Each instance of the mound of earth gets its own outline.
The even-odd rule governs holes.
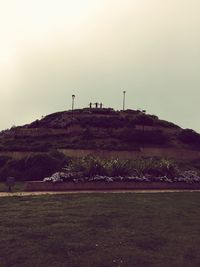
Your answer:
[[[110,108],[85,108],[72,111],[66,111],[54,113],[46,116],[29,124],[23,126],[13,127],[9,130],[0,132],[0,151],[30,151],[45,152],[57,149],[94,149],[117,150],[136,150],[145,147],[163,147],[191,149],[200,150],[200,135],[194,131],[189,129],[183,129],[174,123],[159,119],[157,116],[148,114],[144,111],[134,110],[116,111]]]

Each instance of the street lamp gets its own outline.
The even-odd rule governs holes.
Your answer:
[[[123,91],[123,112],[125,109],[125,99],[126,91]]]
[[[74,103],[75,95],[72,95],[72,116],[73,118],[74,105]]]

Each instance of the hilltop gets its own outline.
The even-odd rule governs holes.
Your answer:
[[[174,123],[159,119],[157,116],[148,114],[144,111],[134,110],[116,111],[110,108],[84,108],[79,109],[53,113],[31,123],[23,126],[13,127],[10,130],[2,131],[0,135],[0,151],[34,151],[40,152],[49,151],[57,149],[94,149],[117,150],[135,150],[144,147],[153,147],[194,149],[200,150],[200,135],[193,130],[183,129]]]

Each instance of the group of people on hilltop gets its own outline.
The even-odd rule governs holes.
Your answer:
[[[95,107],[93,108],[101,108],[99,109],[103,108],[103,104],[101,103],[95,102],[97,103],[91,103],[90,101],[89,107],[91,108]]]

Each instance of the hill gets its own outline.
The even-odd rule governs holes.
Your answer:
[[[94,109],[85,108],[72,111],[66,111],[54,113],[46,116],[29,124],[22,126],[14,127],[9,130],[2,131],[0,135],[0,151],[35,151],[40,152],[49,151],[53,149],[65,149],[69,148],[76,149],[95,149],[118,150],[134,150],[145,146],[148,147],[163,147],[196,149],[200,149],[200,135],[194,131],[189,129],[182,129],[177,125],[161,119],[154,115],[146,114],[145,111],[134,110],[116,111],[110,108]]]
[[[85,108],[72,111],[66,111],[54,113],[46,116],[29,124],[23,126],[13,127],[9,130],[0,132],[0,151],[23,151],[46,152],[57,149],[95,149],[118,150],[133,150],[145,147],[179,148],[200,150],[200,135],[193,130],[180,128],[179,126],[167,121],[159,119],[157,116],[148,114],[144,111],[134,110],[116,111],[110,108]]]
[[[65,167],[70,165],[71,158],[84,157],[79,161],[74,163],[76,170],[82,169],[82,164],[89,170],[94,167],[98,169],[98,165],[91,163],[86,156],[91,154],[96,157],[107,159],[119,159],[119,168],[126,171],[126,165],[124,168],[124,160],[136,160],[135,164],[140,170],[145,169],[144,174],[146,174],[146,169],[155,169],[151,159],[160,159],[161,161],[155,161],[157,171],[158,162],[164,162],[167,170],[173,168],[174,164],[167,160],[162,161],[162,159],[172,159],[176,161],[181,170],[194,170],[200,172],[200,135],[192,130],[187,129],[183,129],[172,123],[158,118],[157,116],[148,114],[144,111],[134,110],[116,111],[112,109],[93,109],[85,108],[72,111],[64,111],[51,114],[24,126],[13,127],[9,130],[0,132],[0,181],[5,181],[6,177],[12,176],[19,180],[40,180]],[[161,167],[163,172],[163,163]],[[107,165],[111,162],[108,160]],[[94,162],[102,162],[98,160]]]

